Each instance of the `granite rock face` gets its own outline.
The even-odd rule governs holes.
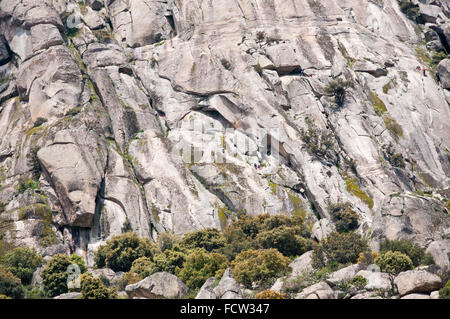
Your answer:
[[[329,206],[348,202],[359,217],[359,234],[369,234],[374,248],[383,239],[409,238],[433,253],[444,265],[447,261],[442,257],[449,249],[450,218],[446,202],[450,196],[450,103],[448,58],[438,64],[426,65],[437,52],[449,49],[450,8],[447,1],[419,1],[416,23],[403,14],[396,0],[258,1],[139,0],[127,1],[62,1],[2,0],[0,6],[0,201],[7,207],[0,219],[9,226],[1,230],[4,240],[45,250],[47,245],[62,245],[68,252],[80,252],[92,267],[92,255],[97,247],[128,224],[140,236],[153,237],[162,232],[182,233],[208,227],[224,228],[235,213],[301,215],[320,241],[334,228]],[[43,241],[35,234],[44,221],[34,218],[19,220],[16,216],[21,208],[40,206],[52,219],[46,227],[48,240]],[[28,198],[16,192],[19,181],[34,179],[38,188],[27,190]],[[347,83],[344,96],[334,96],[327,88],[333,83]],[[426,67],[426,73],[416,71],[416,66]]]

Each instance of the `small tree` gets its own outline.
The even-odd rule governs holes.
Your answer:
[[[323,240],[315,247],[312,258],[314,267],[319,268],[326,267],[335,264],[339,264],[356,263],[360,254],[369,250],[368,247],[367,242],[354,232],[344,233],[332,232],[327,238]]]
[[[386,272],[393,275],[396,275],[401,272],[413,269],[413,264],[410,258],[406,255],[402,253],[397,251],[393,252],[391,251],[387,251],[379,256],[375,259],[375,263],[380,267],[381,271]]]
[[[49,297],[54,297],[61,294],[68,292],[68,282],[69,276],[73,274],[70,270],[69,266],[76,265],[82,274],[86,269],[84,263],[80,257],[76,255],[69,256],[60,254],[53,257],[42,271],[42,277],[44,286],[46,292]]]
[[[203,249],[196,249],[189,254],[184,264],[183,268],[178,270],[176,275],[191,289],[200,288],[208,278],[212,277],[221,278],[228,265],[228,259],[224,255],[216,253],[209,253]]]
[[[450,280],[448,280],[446,284],[443,288],[439,290],[439,299],[450,299]]]
[[[101,268],[106,266],[115,271],[129,271],[132,265],[133,261],[141,257],[147,257],[152,258],[154,249],[152,242],[148,239],[138,237],[135,233],[128,232],[128,233],[115,236],[107,242],[107,244],[99,248],[95,254],[94,259],[97,267]]]
[[[224,237],[217,229],[213,228],[207,228],[205,229],[189,233],[185,235],[180,244],[190,249],[197,248],[203,248],[207,251],[210,252],[224,247],[226,242]]]
[[[2,262],[6,269],[13,273],[17,277],[21,279],[22,284],[26,285],[30,283],[32,278],[33,273],[43,262],[43,258],[39,255],[38,255],[34,249],[26,248],[16,248],[11,251],[4,256]]]
[[[409,240],[404,239],[398,240],[390,240],[386,239],[386,240],[380,243],[380,251],[381,253],[389,251],[397,251],[402,253],[408,256],[411,260],[414,266],[416,267],[420,265],[427,265],[434,264],[433,258],[430,254],[426,254],[424,249],[418,245],[413,243]]]
[[[86,273],[81,276],[80,280],[81,284],[81,297],[84,299],[113,299],[118,298],[114,290],[108,288],[103,284],[99,278],[95,278],[91,273]]]
[[[251,250],[244,251],[237,255],[231,266],[235,279],[248,287],[252,287],[253,284],[261,284],[277,276],[282,275],[288,271],[289,267],[290,259],[284,256],[276,249],[263,249],[255,250],[251,249]]]
[[[325,88],[325,93],[329,95],[334,96],[334,100],[335,104],[339,107],[343,107],[345,99],[348,88],[353,87],[353,83],[350,81],[345,81],[340,78],[339,79],[330,81],[326,87]]]
[[[24,294],[24,290],[22,285],[20,279],[14,276],[11,272],[7,270],[0,266],[0,295],[3,295],[7,297],[15,299],[19,299],[23,298]]]

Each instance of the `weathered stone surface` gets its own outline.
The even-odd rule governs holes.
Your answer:
[[[450,252],[450,239],[444,239],[442,240],[434,241],[427,247],[426,252],[432,255],[436,265],[439,265],[443,270],[447,269],[447,271],[450,267],[450,262],[448,256]]]
[[[40,149],[37,156],[46,173],[46,177],[50,180],[55,189],[56,193],[61,200],[60,203],[63,209],[67,224],[79,227],[92,227],[96,204],[96,198],[103,178],[106,161],[105,145],[98,142],[96,135],[86,130],[86,127],[80,127],[77,129],[59,131],[55,136],[54,140],[46,146]]]
[[[330,219],[326,218],[325,218],[316,222],[313,226],[312,231],[312,235],[319,241],[320,241],[328,237],[329,233],[330,234],[336,229],[334,225]]]
[[[405,295],[413,293],[429,293],[435,290],[440,287],[442,283],[441,278],[433,274],[423,270],[412,270],[410,271],[402,272],[395,278],[394,283],[396,286],[400,295],[404,296]]]
[[[444,89],[450,89],[450,59],[443,59],[439,64],[437,68],[437,72],[439,76],[439,79]]]
[[[49,47],[63,44],[63,40],[57,27],[53,25],[49,24],[39,24],[31,27],[31,33],[33,49],[34,52],[41,50],[51,48]]]
[[[216,277],[212,277],[207,279],[207,280],[200,289],[195,299],[217,299],[217,295],[214,291],[215,285],[217,281]]]
[[[243,288],[234,278],[232,272],[229,267],[225,272],[217,286],[213,290],[218,299],[242,299],[243,295],[242,292]]]
[[[184,283],[175,276],[169,273],[165,272],[159,272],[150,276],[135,284],[130,285],[126,286],[125,290],[130,298],[140,298],[157,299],[166,298],[181,297],[185,295],[188,291],[188,289]]]
[[[326,283],[325,282],[321,282],[319,283],[311,286],[304,289],[299,293],[295,296],[295,299],[337,299],[338,293],[332,290],[330,286]]]
[[[407,295],[406,295],[400,298],[401,299],[432,299],[429,295],[423,294],[409,294]]]
[[[55,297],[52,299],[79,299],[81,297],[81,293],[77,292],[68,292],[70,293],[65,293]]]
[[[386,290],[390,290],[392,289],[392,285],[389,274],[385,273],[368,270],[362,270],[358,272],[355,274],[361,276],[367,279],[367,283],[364,289],[369,290],[376,290],[381,289]]]
[[[347,267],[341,269],[337,271],[332,273],[326,280],[327,283],[334,286],[343,281],[348,281],[352,279],[360,270],[362,265],[358,264],[354,264],[356,265],[351,265]]]
[[[448,267],[446,239],[449,235],[450,223],[443,197],[448,198],[450,164],[446,153],[450,148],[448,69],[444,60],[438,69],[442,84],[435,82],[429,70],[426,77],[413,69],[418,65],[424,66],[417,55],[428,48],[439,50],[449,44],[449,3],[440,0],[420,1],[419,23],[426,23],[423,35],[399,9],[397,1],[321,1],[298,0],[288,1],[188,1],[182,0],[160,1],[143,0],[129,1],[56,1],[2,0],[0,4],[0,46],[0,137],[0,201],[14,211],[0,214],[9,225],[4,238],[16,244],[26,244],[44,253],[40,238],[43,233],[43,221],[31,218],[21,220],[16,216],[21,208],[35,203],[22,201],[16,190],[19,179],[31,179],[32,169],[27,155],[39,148],[38,159],[43,169],[36,192],[47,198],[56,248],[60,244],[65,253],[78,252],[92,267],[94,250],[126,226],[141,236],[155,238],[158,232],[171,231],[181,233],[207,227],[224,228],[236,214],[283,213],[303,217],[307,226],[316,224],[314,239],[323,239],[328,231],[322,231],[324,220],[333,220],[329,206],[349,202],[360,217],[358,232],[365,236],[371,234],[371,246],[375,248],[383,239],[410,239],[432,253],[440,267]],[[336,79],[349,80],[353,85],[346,90],[343,106],[338,107],[326,88]],[[81,17],[77,32],[67,32],[67,13]],[[193,162],[189,154],[176,152],[180,146],[186,146],[202,158]],[[299,269],[309,269],[306,257],[297,261]],[[325,298],[329,290],[324,293],[310,294],[308,298]],[[306,119],[316,127],[316,131],[301,134],[309,129]],[[48,121],[34,128],[39,116]],[[396,154],[386,154],[389,143]],[[234,297],[235,292],[226,292],[221,296]],[[306,141],[307,136],[317,136],[318,140]],[[265,149],[265,141],[270,141],[271,150]],[[422,38],[427,41],[427,47],[420,45]]]

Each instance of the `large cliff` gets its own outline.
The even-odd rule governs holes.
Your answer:
[[[207,227],[223,228],[232,217],[240,214],[283,213],[302,216],[311,228],[325,227],[335,204],[349,202],[360,217],[358,232],[370,239],[373,249],[383,239],[408,238],[429,250],[442,265],[448,265],[450,222],[449,214],[450,182],[450,60],[444,59],[450,44],[450,5],[444,0],[415,1],[410,11],[395,0],[175,0],[163,1],[141,0],[0,0],[0,249],[23,245],[36,247],[43,256],[74,251],[85,256],[92,266],[92,252],[109,237],[130,228],[141,236],[154,238],[161,232],[181,233]],[[427,68],[425,74],[415,67]]]

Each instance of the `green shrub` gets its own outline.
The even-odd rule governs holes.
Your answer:
[[[307,125],[307,130],[302,128],[300,131],[300,136],[302,140],[306,145],[308,152],[320,158],[326,158],[331,159],[333,156],[335,146],[335,142],[334,137],[332,132],[328,132],[324,130],[320,130],[311,120],[307,119],[305,121]]]
[[[68,288],[67,281],[71,274],[68,270],[68,267],[73,264],[78,265],[81,274],[87,269],[83,261],[79,256],[75,255],[67,256],[68,255],[57,254],[51,259],[43,270],[41,275],[46,292],[49,297],[54,297],[61,294],[68,292]]]
[[[346,203],[344,204],[337,204],[330,207],[330,212],[334,220],[335,225],[338,232],[348,232],[354,230],[358,227],[358,223],[359,217],[357,213],[352,209],[351,203]]]
[[[94,257],[97,268],[108,267],[115,271],[129,271],[132,265],[133,261],[141,257],[147,257],[152,258],[154,249],[152,242],[148,239],[138,237],[135,233],[127,233],[115,236],[109,240],[106,244],[98,249]]]
[[[43,262],[43,258],[39,255],[38,255],[34,249],[26,248],[16,248],[11,251],[4,256],[2,262],[5,268],[15,275],[17,277],[21,279],[22,284],[26,285],[30,283],[32,278],[33,273]]]
[[[165,271],[174,274],[180,269],[182,268],[184,263],[189,255],[190,251],[183,249],[178,245],[172,247],[172,249],[168,249],[161,253],[155,254],[153,258],[152,272],[158,272]]]
[[[187,257],[182,269],[179,269],[176,274],[189,288],[193,289],[200,288],[208,278],[212,277],[221,278],[229,263],[227,258],[223,255],[218,253],[209,253],[203,249],[195,249]]]
[[[244,251],[237,255],[231,266],[235,279],[248,287],[252,287],[253,283],[261,284],[271,279],[284,274],[289,270],[290,259],[284,256],[278,251],[275,249],[265,249],[255,250],[251,249],[251,250]]]
[[[82,299],[113,299],[118,298],[114,290],[108,288],[103,284],[99,278],[95,278],[92,274],[88,273],[84,273],[86,274],[81,275],[80,281],[81,285],[81,291],[80,289]]]
[[[255,296],[255,299],[286,299],[286,294],[283,294],[273,290],[263,290]]]
[[[445,59],[449,58],[449,54],[448,56],[445,52],[437,52],[433,54],[431,60],[430,65],[432,68],[436,68],[441,61]]]
[[[133,261],[132,266],[130,270],[130,272],[137,274],[139,277],[143,279],[151,275],[153,272],[152,273],[153,267],[153,263],[151,259],[147,257],[141,257]]]
[[[6,204],[0,201],[0,213],[1,215],[4,211],[5,213]]]
[[[232,260],[241,252],[249,249],[272,248],[277,248],[283,251],[285,254],[294,256],[309,249],[310,242],[299,237],[309,237],[310,235],[306,228],[304,227],[302,218],[297,216],[275,215],[273,216],[266,214],[255,216],[246,216],[233,222],[224,230],[224,234],[226,241],[226,246],[218,250]],[[287,228],[291,228],[295,242],[301,245],[297,248],[286,242],[286,238],[291,238]],[[273,242],[269,241],[272,239],[276,240]]]
[[[39,127],[40,126],[48,121],[47,119],[42,117],[38,117],[36,121],[35,121],[33,126],[35,127]]]
[[[368,282],[367,279],[360,275],[358,275],[354,277],[349,281],[349,285],[350,284],[358,288],[358,289],[362,289],[366,286]]]
[[[32,173],[33,177],[33,180],[38,181],[41,175],[42,169],[40,163],[38,159],[37,154],[40,148],[38,147],[32,147],[27,155],[27,164],[32,167],[31,168]]]
[[[0,295],[2,295],[15,299],[19,299],[23,298],[24,294],[24,290],[22,285],[20,279],[14,276],[11,272],[7,270],[2,267],[0,267]]]
[[[189,233],[185,235],[180,244],[190,249],[197,248],[203,248],[209,252],[219,249],[225,246],[226,243],[225,238],[222,233],[220,233],[217,229],[213,228],[207,228],[205,229]]]
[[[425,254],[425,250],[418,245],[413,243],[409,240],[405,239],[397,240],[389,240],[387,239],[380,244],[380,251],[381,253],[389,251],[397,251],[402,253],[406,255],[410,258],[412,262],[415,267],[422,265],[427,265],[434,264],[433,257],[429,254]]]
[[[383,253],[375,259],[375,263],[379,266],[382,272],[386,272],[391,274],[396,275],[401,272],[413,269],[413,264],[411,260],[407,255],[402,253],[398,251],[392,252],[394,251],[388,251]]]
[[[26,180],[21,179],[19,182],[19,184],[17,187],[17,191],[22,194],[26,191],[30,189],[30,190],[34,190],[38,189],[40,183],[32,179]]]
[[[344,103],[346,94],[348,88],[353,87],[353,83],[350,81],[345,81],[340,78],[339,79],[330,81],[325,88],[325,92],[326,94],[334,96],[335,102],[335,103],[338,107],[342,107]]]
[[[439,299],[450,299],[450,280],[448,280],[446,284],[443,288],[439,290]]]
[[[121,276],[117,284],[118,289],[121,291],[125,290],[125,287],[128,285],[136,283],[142,280],[144,278],[142,278],[137,274],[131,271],[128,272]]]
[[[293,257],[302,255],[302,254],[311,249],[312,244],[311,240],[305,238],[301,236],[302,231],[302,227],[297,226],[295,227],[282,226],[266,231],[260,232],[256,237],[256,241],[260,247],[266,249],[275,248],[285,256],[293,258]]]
[[[409,0],[398,0],[398,3],[401,11],[410,19],[414,21],[416,21],[419,16],[419,6],[416,5]]]
[[[314,249],[312,258],[314,267],[319,269],[320,268],[332,265],[334,263],[341,264],[356,263],[360,254],[368,250],[367,242],[354,232],[344,233],[333,232],[325,239],[320,242]]]

